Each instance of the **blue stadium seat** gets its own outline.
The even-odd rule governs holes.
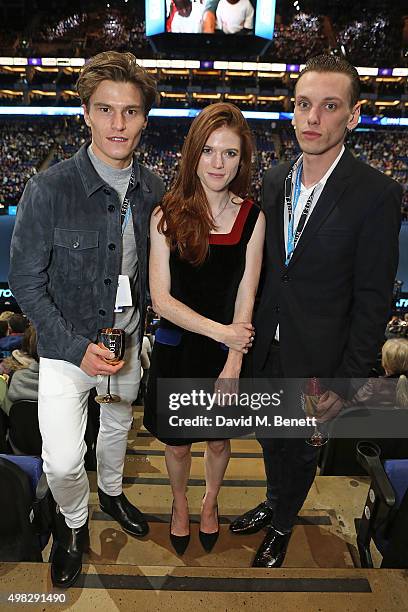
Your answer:
[[[408,459],[388,460],[382,463],[380,457],[381,451],[377,444],[370,442],[362,441],[357,444],[357,460],[371,478],[371,483],[361,519],[355,521],[357,536],[357,543],[362,567],[373,567],[370,545],[372,540],[383,557],[381,568],[393,568],[408,569]]]
[[[0,505],[0,561],[42,561],[41,552],[49,541],[55,510],[55,504],[50,493],[42,467],[42,460],[37,457],[6,455],[0,455],[0,490],[7,491],[7,495],[2,495]]]
[[[38,402],[31,400],[18,400],[11,405],[9,415],[9,430],[8,435],[9,443],[15,455],[25,455],[40,456],[42,451],[42,440],[39,428],[38,417]]]

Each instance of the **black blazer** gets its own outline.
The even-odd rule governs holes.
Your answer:
[[[262,371],[278,324],[280,331],[281,358],[284,375],[288,377],[368,377],[382,342],[391,304],[392,292],[398,261],[398,238],[400,223],[402,188],[397,182],[358,160],[346,149],[327,182],[306,225],[288,266],[285,265],[284,218],[284,182],[291,164],[283,163],[266,172],[263,180],[262,205],[267,219],[264,278],[259,305],[255,316],[256,338],[253,355],[255,370]]]

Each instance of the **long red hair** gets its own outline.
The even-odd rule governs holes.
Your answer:
[[[204,147],[212,132],[222,127],[227,127],[235,131],[241,139],[241,153],[238,171],[229,186],[230,191],[242,198],[248,197],[251,182],[252,158],[254,148],[252,134],[247,122],[238,107],[229,103],[216,103],[205,107],[193,121],[182,148],[179,170],[170,191],[164,196],[161,206],[163,215],[158,224],[158,230],[165,235],[171,250],[178,250],[181,257],[194,265],[200,265],[205,261],[208,252],[210,232],[216,228],[207,198],[197,173],[197,167]]]

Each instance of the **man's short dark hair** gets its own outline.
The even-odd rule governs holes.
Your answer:
[[[21,314],[13,314],[8,321],[9,329],[10,327],[11,332],[16,333],[24,333],[29,324],[29,322],[27,318]]]
[[[297,83],[305,73],[313,71],[316,72],[330,72],[346,74],[350,79],[350,103],[352,108],[359,101],[360,95],[360,82],[358,73],[355,67],[345,59],[341,57],[328,54],[322,54],[309,59],[306,63],[298,78]]]

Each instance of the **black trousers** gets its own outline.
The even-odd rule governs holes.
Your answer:
[[[282,439],[270,438],[257,438],[262,447],[267,483],[266,499],[268,506],[274,509],[273,526],[280,531],[290,531],[295,523],[297,515],[303,505],[314,479],[316,472],[319,449],[308,445],[303,438]],[[257,371],[252,365],[248,364],[254,378],[284,378],[281,363],[279,345],[273,344],[263,369]]]

